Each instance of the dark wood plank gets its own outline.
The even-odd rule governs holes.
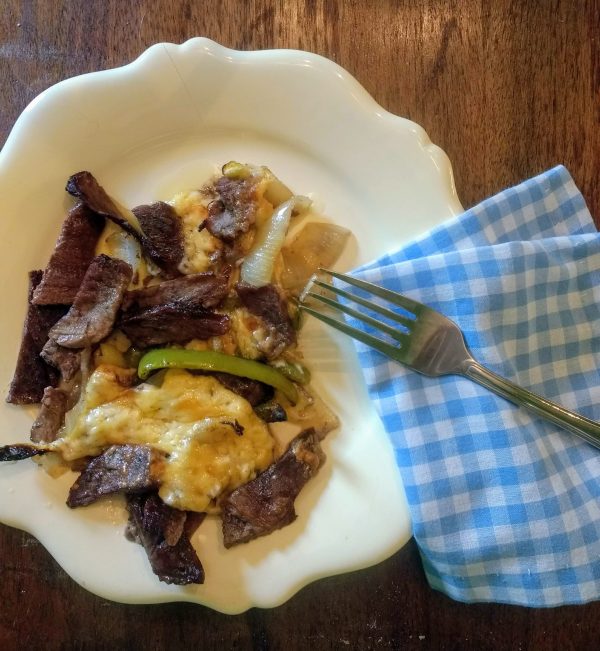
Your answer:
[[[0,117],[0,143],[4,142],[18,113],[41,91],[65,77],[128,63],[156,41],[180,42],[194,35],[206,35],[228,46],[243,49],[282,47],[306,49],[328,56],[349,70],[386,109],[419,122],[452,159],[459,195],[466,206],[555,164],[566,164],[598,220],[600,215],[600,5],[599,0],[501,0],[491,3],[472,0],[400,0],[255,0],[246,3],[233,0],[38,0],[4,0],[0,16],[0,82],[3,90]],[[317,649],[596,649],[600,635],[600,603],[544,611],[490,604],[466,605],[452,601],[427,587],[414,543],[377,567],[311,584],[279,609],[229,617],[189,604],[134,606],[115,604],[99,599],[75,585],[30,535],[1,526],[0,645],[2,649],[190,648]]]

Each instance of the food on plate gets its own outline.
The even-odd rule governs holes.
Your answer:
[[[173,199],[127,209],[110,196],[90,172],[82,171],[68,178],[66,189],[77,201],[66,217],[46,270],[30,272],[27,311],[16,368],[6,401],[16,404],[41,404],[30,434],[31,442],[0,447],[0,462],[34,457],[52,476],[70,469],[80,472],[65,501],[70,508],[82,508],[108,495],[124,494],[129,515],[126,537],[143,545],[154,573],[163,581],[176,584],[203,583],[205,572],[190,539],[205,516],[222,518],[223,543],[227,548],[269,534],[296,519],[294,500],[325,460],[319,441],[339,424],[336,416],[310,388],[310,375],[298,346],[299,315],[294,302],[304,280],[322,264],[333,264],[349,234],[344,228],[305,220],[311,200],[293,194],[269,169],[231,161],[200,189],[178,193]],[[284,421],[296,426],[288,446],[278,435],[275,424]]]

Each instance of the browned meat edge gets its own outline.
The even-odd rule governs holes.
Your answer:
[[[284,454],[253,480],[235,490],[222,501],[222,525],[224,544],[227,548],[268,534],[293,522],[296,517],[294,502],[300,491],[309,479],[315,475],[325,458],[315,431],[311,428],[302,432],[292,440]]]
[[[175,303],[193,308],[201,307],[206,309],[218,306],[227,295],[230,270],[226,269],[220,273],[209,272],[187,275],[144,288],[128,292],[124,298],[123,307],[124,312],[127,316],[131,316],[140,310],[153,307]]]
[[[40,354],[43,360],[53,367],[58,369],[63,380],[67,382],[74,378],[76,374],[81,368],[81,351],[67,348],[60,346],[52,339],[48,339]]]
[[[268,353],[269,357],[276,357],[286,348],[296,343],[296,333],[284,298],[272,283],[261,287],[255,287],[246,283],[238,282],[235,288],[242,304],[253,314],[261,318],[270,329],[272,344]]]
[[[207,218],[204,223],[204,227],[215,237],[230,244],[239,236],[247,232],[255,222],[257,209],[256,190],[256,179],[251,177],[241,180],[230,179],[226,177],[220,177],[214,185],[220,196],[220,200],[216,200],[210,204]]]
[[[157,488],[158,482],[157,466],[161,461],[163,457],[157,450],[148,446],[140,445],[116,445],[110,447],[101,454],[91,460],[70,489],[67,501],[67,505],[72,508],[89,505],[101,497],[119,492],[132,493],[138,493]]]
[[[55,440],[56,436],[64,421],[64,417],[67,410],[68,400],[68,396],[64,391],[51,387],[47,387],[44,392],[39,413],[31,428],[30,439],[35,442],[50,442]]]
[[[163,582],[181,585],[192,584],[200,584],[204,582],[204,570],[190,541],[191,534],[198,523],[198,517],[193,515],[191,526],[186,526],[188,513],[168,507],[155,493],[148,495],[130,495],[127,499],[129,518],[127,534],[129,538],[142,544],[145,549],[153,571]]]
[[[42,399],[44,389],[48,386],[56,384],[58,380],[58,376],[55,370],[46,364],[39,355],[48,338],[48,333],[51,328],[65,313],[67,308],[60,306],[36,306],[31,303],[32,296],[42,277],[42,271],[31,271],[29,275],[28,305],[16,367],[6,400],[10,403],[17,404],[24,404],[39,403]]]
[[[211,374],[224,386],[231,391],[243,397],[254,407],[271,399],[274,394],[274,389],[270,386],[258,381],[221,372],[212,372]]]
[[[183,235],[181,225],[181,220],[171,205],[160,201],[152,204],[137,206],[131,210],[138,219],[144,235],[143,242],[145,251],[152,261],[170,276],[175,277],[180,275],[178,267],[184,255]]]
[[[115,319],[124,295],[132,277],[132,267],[125,262],[105,255],[100,255],[93,259],[87,271],[81,286],[69,311],[50,331],[50,337],[60,345],[69,348],[83,348],[99,342],[109,334],[113,327]]]
[[[121,213],[119,208],[106,192],[91,173],[87,171],[81,171],[71,176],[68,180],[65,188],[68,193],[79,199],[85,204],[94,212],[107,218],[116,223],[128,232],[139,239],[139,234],[136,230]]]
[[[41,280],[34,293],[32,302],[37,305],[61,304],[70,305],[73,301],[89,265],[94,255],[96,245],[104,225],[104,219],[90,210],[86,205],[79,203],[70,210],[64,222],[54,250]]]
[[[200,308],[191,309],[176,303],[171,305],[157,306],[140,311],[130,316],[124,315],[119,322],[119,326],[135,346],[144,347],[153,346],[168,343],[182,343],[195,339],[204,339],[225,334],[229,329],[230,322],[228,316],[204,310]]]

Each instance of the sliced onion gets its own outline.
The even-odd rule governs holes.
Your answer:
[[[266,183],[263,197],[270,202],[275,208],[294,197],[292,191],[278,178],[274,175],[268,167],[261,167]]]
[[[148,264],[146,262],[142,253],[141,247],[137,239],[114,223],[107,220],[104,231],[99,240],[96,250],[96,255],[103,253],[111,257],[120,259],[128,263],[132,267],[134,274],[134,279],[130,286],[131,289],[135,287],[142,286],[144,280],[149,274]]]
[[[283,288],[294,292],[301,291],[306,284],[319,267],[328,268],[336,262],[343,250],[350,234],[348,229],[329,223],[312,222],[305,225],[289,244],[285,245],[282,250],[283,270],[280,278]]]
[[[275,207],[280,205],[292,197],[292,192],[277,177],[273,176],[268,181],[263,196]]]
[[[297,385],[298,393],[298,399],[295,405],[290,404],[278,391],[277,396],[285,410],[288,417],[288,422],[295,424],[300,425],[302,430],[313,427],[321,440],[325,435],[338,427],[340,423],[339,419],[319,396],[305,387]]]
[[[273,213],[258,229],[253,247],[244,260],[241,266],[240,276],[242,281],[257,287],[263,286],[271,282],[275,259],[282,247],[296,202],[294,196],[280,205]]]

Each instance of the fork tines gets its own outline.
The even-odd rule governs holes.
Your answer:
[[[354,318],[388,335],[401,344],[406,343],[407,334],[414,322],[414,317],[422,305],[408,298],[368,282],[343,274],[324,269],[319,269],[319,274],[315,274],[308,283],[299,300],[300,309],[338,330],[393,358],[397,356],[399,347],[349,325],[343,321],[332,317],[306,304],[307,299],[311,299]],[[352,292],[320,280],[320,274],[327,274],[352,286],[385,300],[411,314],[412,318],[402,315]],[[353,308],[345,302],[355,303],[400,325],[395,327]],[[346,301],[344,302],[315,291],[315,287],[328,292]]]

